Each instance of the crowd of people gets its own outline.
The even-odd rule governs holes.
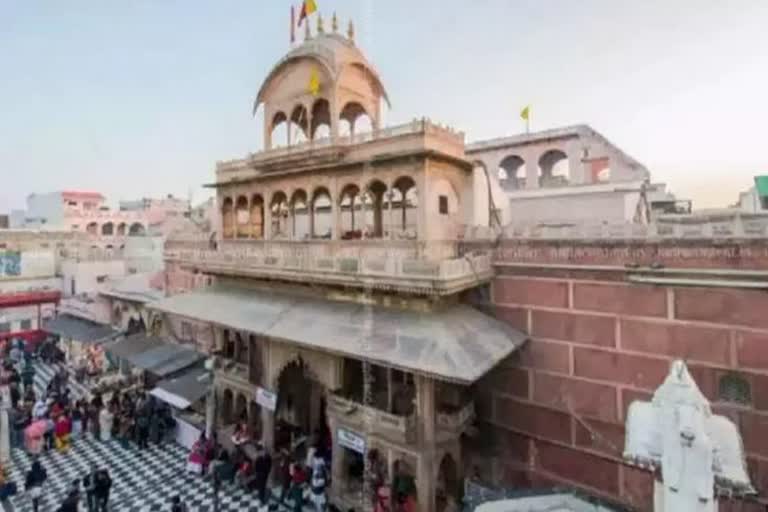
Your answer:
[[[314,443],[304,456],[300,457],[286,449],[281,450],[273,463],[272,453],[260,442],[252,443],[244,433],[246,429],[244,423],[238,423],[231,440],[232,448],[228,449],[218,443],[215,436],[211,440],[203,433],[193,446],[188,459],[188,470],[212,480],[216,496],[222,485],[231,485],[254,493],[261,506],[269,506],[269,510],[277,510],[280,505],[288,506],[295,511],[303,511],[306,503],[319,512],[329,509],[326,491],[330,481],[329,462],[330,450],[321,443]],[[280,489],[276,497],[271,494],[269,484],[271,480],[272,487]],[[249,455],[246,447],[250,445],[255,447],[255,454]]]

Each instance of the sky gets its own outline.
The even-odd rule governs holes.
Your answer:
[[[422,115],[464,131],[469,141],[515,134],[525,129],[518,111],[530,103],[532,131],[586,122],[649,168],[655,181],[667,183],[679,197],[694,199],[695,208],[722,206],[735,202],[739,192],[752,186],[752,176],[768,172],[768,0],[624,0],[546,0],[316,0],[327,22],[336,10],[344,28],[351,17],[355,22],[358,44],[379,71],[393,103],[386,122],[394,125]],[[215,163],[261,149],[261,117],[250,112],[257,89],[274,63],[289,49],[289,0],[35,0],[0,0],[0,212],[23,207],[27,194],[66,189],[103,191],[112,201],[172,194],[202,202],[211,193],[200,185],[213,181]]]

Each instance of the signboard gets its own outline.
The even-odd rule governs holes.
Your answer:
[[[337,441],[339,445],[364,455],[366,448],[366,443],[363,437],[349,430],[340,427],[337,432]]]
[[[9,276],[13,277],[21,275],[21,251],[5,251],[0,251],[0,276]]]
[[[261,387],[257,387],[255,400],[257,404],[269,410],[274,412],[276,410],[277,400],[277,396],[276,394]]]

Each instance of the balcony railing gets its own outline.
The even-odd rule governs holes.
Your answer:
[[[300,275],[305,277],[309,274],[321,280],[373,278],[407,281],[409,285],[421,286],[414,282],[422,281],[423,286],[433,287],[435,282],[449,283],[456,280],[467,280],[475,283],[490,278],[492,270],[490,255],[481,253],[458,257],[457,243],[451,242],[441,242],[429,243],[394,241],[366,242],[332,241],[304,242],[268,242],[249,241],[224,243],[217,249],[192,248],[183,242],[166,245],[165,259],[198,267],[205,272],[241,275],[282,273]]]
[[[330,392],[327,405],[328,413],[341,418],[347,423],[360,428],[365,424],[374,425],[378,434],[400,443],[412,443],[416,440],[417,430],[416,415],[402,416],[385,412],[370,406],[364,405]]]
[[[352,146],[369,142],[390,139],[397,137],[411,135],[428,135],[455,145],[460,145],[463,149],[464,134],[449,127],[440,125],[425,118],[415,119],[408,123],[403,124],[348,136],[338,136],[334,138],[330,137],[307,141],[283,147],[278,147],[251,154],[244,158],[217,162],[217,171],[227,172],[241,169],[243,164],[248,162],[252,163],[279,158],[312,150],[342,146]]]

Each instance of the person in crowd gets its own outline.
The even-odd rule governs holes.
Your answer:
[[[62,412],[56,420],[54,430],[56,449],[61,453],[65,453],[69,450],[70,444],[70,436],[72,429],[72,424],[71,420],[66,412]]]
[[[172,497],[171,504],[171,512],[187,512],[188,510],[185,504],[181,501],[181,497],[177,495]]]
[[[255,481],[255,477],[254,464],[248,457],[244,457],[239,463],[235,478],[236,486],[244,490],[248,490]]]
[[[204,432],[203,432],[192,447],[188,460],[188,470],[197,474],[203,475],[207,474],[209,462],[209,457],[210,443]]]
[[[112,487],[112,480],[107,469],[102,469],[97,472],[95,483],[95,494],[97,506],[97,512],[107,512],[111,487]]]
[[[127,411],[125,409],[121,414],[117,423],[117,438],[123,448],[128,449],[134,422],[133,415]]]
[[[33,512],[39,512],[39,507],[43,492],[43,486],[47,480],[48,477],[47,472],[40,462],[39,460],[35,460],[32,464],[30,469],[26,475],[25,482],[25,488],[31,499],[33,510]]]
[[[312,471],[310,481],[310,491],[309,500],[313,505],[316,512],[324,512],[327,507],[326,489],[328,482],[328,475],[324,459],[316,455],[313,461]]]
[[[25,396],[30,392],[34,392],[34,381],[35,371],[33,363],[30,361],[26,361],[23,367],[21,374],[21,379],[24,390]]]
[[[267,490],[267,484],[272,466],[272,459],[269,453],[262,444],[257,445],[258,453],[254,465],[254,472],[255,476],[254,480],[254,484],[258,493],[258,498],[261,503],[264,504],[268,501]]]
[[[303,465],[295,461],[291,466],[291,481],[288,493],[288,497],[293,503],[292,512],[302,512],[304,505],[304,490],[308,477],[307,472]]]
[[[137,403],[135,426],[135,434],[138,447],[140,450],[148,448],[149,435],[151,416],[151,411],[148,404],[144,402]]]
[[[102,407],[99,416],[99,422],[98,420],[100,437],[101,441],[106,442],[111,440],[112,435],[112,431],[114,424],[114,415],[112,411],[109,407]]]
[[[42,418],[48,413],[48,408],[45,400],[41,396],[35,403],[32,411],[33,419],[37,420]]]
[[[78,512],[79,510],[80,495],[75,490],[70,490],[67,495],[65,499],[57,510],[57,512]]]
[[[239,421],[236,425],[235,429],[231,438],[232,443],[236,447],[242,446],[250,440],[248,429],[247,425],[245,421]]]
[[[11,426],[10,433],[10,444],[12,448],[21,448],[24,443],[24,431],[29,426],[31,419],[30,411],[28,405],[22,404],[17,407],[9,411],[9,425]]]
[[[97,508],[97,503],[95,491],[96,491],[96,483],[98,471],[93,467],[83,480],[83,486],[85,491],[86,501],[86,507],[88,512],[95,512]]]

